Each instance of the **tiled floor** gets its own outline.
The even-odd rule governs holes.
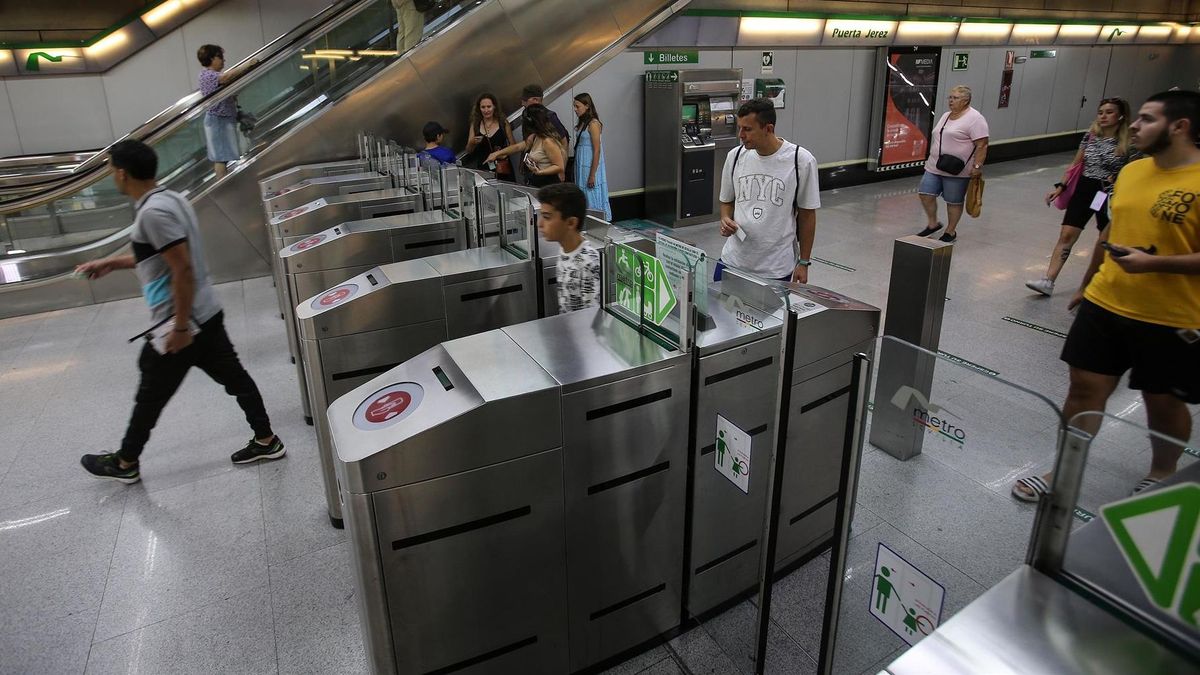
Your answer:
[[[135,350],[125,340],[146,323],[146,311],[138,299],[0,321],[0,673],[246,673],[269,672],[353,673],[365,671],[345,535],[326,522],[313,432],[304,422],[269,279],[220,285],[230,335],[260,387],[289,455],[278,462],[235,468],[227,458],[248,436],[239,408],[218,387],[194,371],[165,412],[142,463],[143,482],[129,487],[92,479],[77,465],[80,453],[112,450],[119,443],[136,385]],[[877,543],[885,543],[947,587],[945,618],[1017,566],[1024,554],[1033,509],[1007,496],[1012,478],[1047,465],[1052,455],[1051,404],[943,363],[935,392],[971,425],[971,440],[961,446],[930,441],[920,457],[901,463],[873,448],[866,449],[843,605],[837,672],[876,672],[896,656],[905,644],[866,613]],[[1062,339],[1001,320],[1005,315],[1062,332],[1071,324],[1065,301],[1080,277],[1093,232],[1086,235],[1052,299],[1032,296],[1021,283],[1042,273],[1057,229],[1057,215],[1037,202],[1066,159],[1062,155],[996,165],[989,172],[983,217],[963,222],[955,252],[941,348],[1041,393],[1056,404],[1066,392],[1066,369],[1057,358]],[[884,307],[893,239],[921,227],[915,178],[824,193],[815,255],[856,271],[815,264],[810,281]],[[653,674],[750,672],[755,604],[750,600],[610,671]],[[776,585],[767,672],[815,673],[829,561],[825,553]],[[1085,509],[1122,496],[1142,476],[1149,447],[1136,431],[1111,423],[1096,446],[1085,486]],[[1145,418],[1135,395],[1121,389],[1109,409],[1141,424]],[[713,225],[679,232],[716,255],[722,242]]]

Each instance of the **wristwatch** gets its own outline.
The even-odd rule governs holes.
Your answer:
[[[977,164],[974,165],[974,170],[979,170],[981,169],[981,165]]]
[[[808,259],[798,258],[796,260],[796,266],[802,266],[806,267],[811,266],[812,262]]]

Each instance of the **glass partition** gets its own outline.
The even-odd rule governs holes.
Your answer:
[[[216,179],[212,163],[208,161],[203,125],[208,110],[229,96],[236,97],[241,116],[237,138],[242,156],[255,154],[330,102],[335,101],[398,58],[395,12],[389,0],[362,2],[319,27],[308,38],[271,55],[240,80],[233,82],[227,94],[216,93],[186,113],[169,131],[149,141],[159,154],[159,182],[186,195],[198,194]],[[115,188],[108,174],[94,183],[41,205],[0,213],[0,239],[6,249],[31,253],[53,252],[100,240],[131,224],[133,207]],[[437,3],[425,16],[424,37],[432,35],[479,3],[475,0]]]
[[[1171,437],[1126,418],[1144,416],[1132,404],[1117,415],[1094,412],[1081,413],[1070,419],[1068,425],[1083,432],[1081,447],[1086,456],[1081,477],[1067,475],[1054,481],[1054,490],[1077,495],[1076,519],[1062,559],[1061,579],[1100,601],[1134,625],[1140,625],[1160,640],[1188,654],[1200,654],[1200,464],[1196,463],[1200,452],[1179,436],[1190,435],[1191,412],[1184,403],[1165,398],[1155,403],[1164,407],[1147,417],[1180,435]]]
[[[1038,506],[1018,501],[1008,495],[1012,480],[1036,466],[1056,444],[1062,427],[1061,411],[1049,398],[993,375],[985,368],[950,359],[886,336],[875,343],[874,386],[865,387],[860,418],[852,404],[847,410],[847,432],[834,508],[811,525],[817,540],[830,543],[830,549],[814,543],[810,556],[771,574],[768,609],[761,608],[762,595],[728,611],[756,617],[764,629],[754,639],[725,637],[746,672],[796,672],[875,673],[1024,563]],[[822,459],[805,455],[803,434],[775,471],[786,477],[789,463],[811,463],[814,471]],[[813,433],[801,416],[788,421],[789,432]],[[781,477],[779,484],[786,500],[789,483]],[[782,518],[772,526],[776,532],[786,526]],[[736,616],[721,621],[732,628]],[[868,365],[863,357],[864,383]]]

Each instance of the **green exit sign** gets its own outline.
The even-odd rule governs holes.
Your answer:
[[[678,70],[658,70],[656,71],[645,71],[645,77],[647,82],[678,82],[679,78]]]
[[[1057,50],[1031,50],[1030,55],[1031,58],[1056,58]]]
[[[961,52],[955,52],[953,55],[953,61],[952,70],[957,71],[964,71],[968,69],[969,59],[969,53]]]
[[[699,55],[698,51],[692,50],[690,51],[644,51],[644,65],[699,64]]]

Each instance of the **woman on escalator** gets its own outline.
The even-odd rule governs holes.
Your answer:
[[[240,153],[237,132],[237,97],[229,96],[210,108],[205,115],[204,130],[209,159],[213,164],[216,178],[222,178],[227,172],[227,163],[239,159]],[[199,75],[199,88],[202,95],[206,97],[241,76],[251,67],[258,63],[258,59],[253,59],[240,66],[225,71],[224,50],[219,45],[205,44],[198,49],[197,58],[203,67]]]
[[[486,161],[491,162],[522,151],[526,153],[522,169],[526,176],[526,183],[537,188],[564,181],[567,155],[565,142],[550,120],[547,108],[539,103],[526,108],[522,128],[527,134],[524,140],[490,154]]]
[[[506,157],[493,162],[487,160],[488,155],[514,144],[513,132],[496,97],[490,93],[483,93],[476,100],[470,117],[469,132],[463,165],[493,171],[500,180],[512,181],[514,177],[511,161]]]

